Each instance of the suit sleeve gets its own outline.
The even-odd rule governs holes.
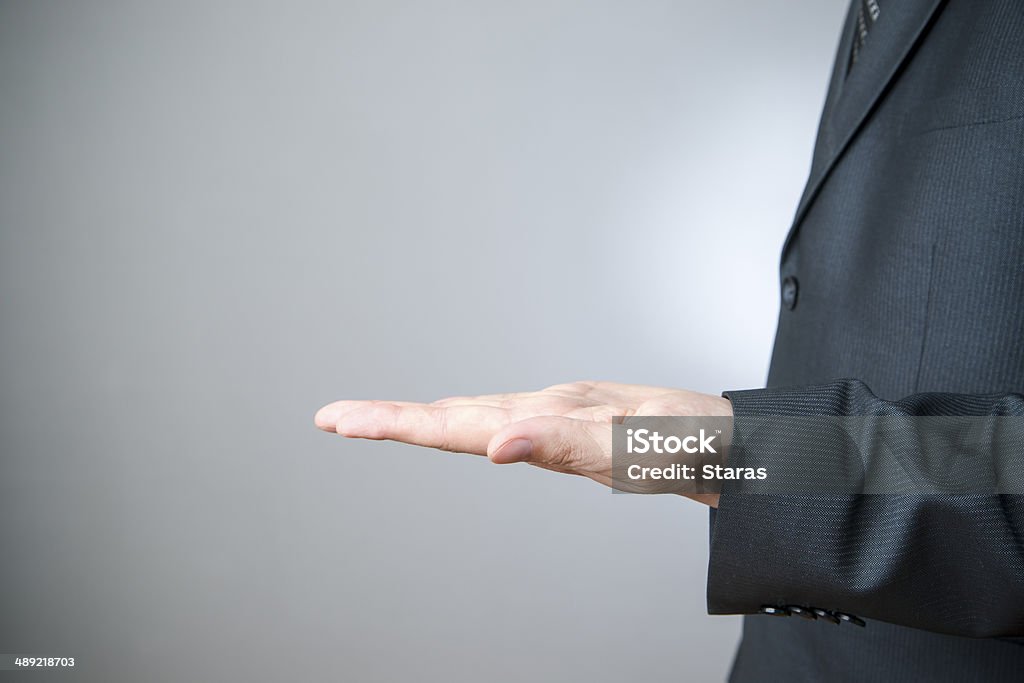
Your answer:
[[[750,492],[727,483],[712,519],[707,597],[709,614],[777,613],[787,606],[819,609],[949,634],[977,637],[1024,636],[1024,496],[1004,493],[945,493],[874,495],[853,491]],[[786,424],[785,418],[864,416],[928,417],[957,416],[1024,416],[1024,396],[1017,394],[987,395],[919,394],[897,401],[882,401],[858,380],[841,380],[825,385],[792,389],[766,389],[724,392],[733,404],[737,434],[745,420]],[[863,463],[842,462],[858,450],[837,448],[827,429],[820,431],[818,449],[807,449],[807,432],[798,437],[781,428],[752,431],[729,456],[729,465],[806,472],[863,471]],[[974,471],[989,472],[1003,466],[992,461],[993,444],[982,439],[956,445],[957,453],[935,453],[946,443],[912,431],[901,446],[901,461],[912,477],[939,462],[969,462]],[[1010,469],[1019,469],[1023,463],[1013,456]]]

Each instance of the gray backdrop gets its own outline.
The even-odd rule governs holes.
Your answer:
[[[373,0],[334,2],[25,2],[0,4],[0,653],[76,655],[76,671],[49,674],[53,680],[644,681],[716,680],[727,672],[739,619],[705,615],[707,510],[680,498],[615,496],[590,481],[403,446],[342,440],[313,430],[312,413],[324,402],[345,397],[431,399],[454,394],[533,389],[573,379],[604,379],[718,391],[762,384],[776,317],[776,257],[804,181],[844,1]]]

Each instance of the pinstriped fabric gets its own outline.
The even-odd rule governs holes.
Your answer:
[[[728,393],[739,421],[745,416],[946,415],[1024,415],[1024,102],[1024,2],[947,0],[818,191],[781,263],[781,274],[800,283],[796,307],[781,309],[767,389]],[[725,489],[712,525],[707,604],[711,613],[755,614],[762,605],[804,605],[865,616],[867,628],[765,616],[748,616],[732,676],[733,681],[797,680],[978,681],[1024,678],[1024,507],[1021,496],[744,495]],[[824,449],[794,452],[782,432],[744,449],[745,465],[785,467],[813,482],[817,473],[843,466],[841,440]],[[879,22],[896,19],[896,6],[884,5]]]
[[[979,394],[962,394],[937,392],[916,394],[897,400],[885,400],[878,398],[864,382],[854,379],[841,379],[826,384],[801,387],[784,387],[767,390],[749,390],[724,392],[732,400],[736,414],[763,416],[900,416],[1024,416],[1024,395],[999,393]]]
[[[1017,541],[1024,532],[1024,505],[1019,496],[771,496],[731,495],[725,488],[711,546],[715,556],[709,581],[710,610],[721,613],[754,612],[763,604],[816,606],[950,634],[980,637],[1024,635],[1024,546]],[[778,391],[770,389],[726,393],[733,403],[737,424],[756,416],[775,416],[779,428],[754,437],[731,465],[784,470],[796,462],[810,481],[831,482],[835,468],[844,466],[834,455],[845,452],[834,434],[801,432],[787,416],[824,415],[1024,415],[1024,398],[1019,395],[972,396],[948,394],[919,394],[900,401],[882,401],[858,381],[840,381],[803,390]],[[736,535],[748,537],[742,555],[720,546]],[[763,577],[774,576],[769,587]],[[752,568],[750,553],[758,557]]]

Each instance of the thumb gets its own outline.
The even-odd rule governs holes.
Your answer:
[[[549,416],[531,418],[510,424],[492,437],[487,448],[488,457],[496,464],[523,462],[554,467],[575,472],[592,472],[610,469],[610,458],[612,439],[611,425],[563,417]]]

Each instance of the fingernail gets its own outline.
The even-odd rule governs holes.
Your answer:
[[[327,405],[318,410],[314,418],[314,422],[317,427],[323,430],[330,431],[334,431],[337,420],[340,413],[340,408],[332,405]]]
[[[528,459],[532,452],[533,446],[531,441],[521,438],[516,438],[508,441],[500,447],[493,456],[492,461],[499,464],[507,464],[521,462]]]

